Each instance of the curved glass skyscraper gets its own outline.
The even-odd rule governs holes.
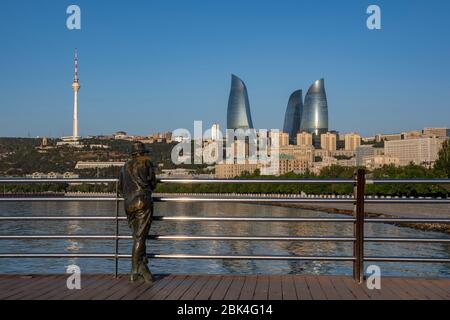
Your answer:
[[[284,122],[283,131],[284,132],[289,134],[289,140],[290,144],[295,144],[296,134],[300,131],[300,127],[303,108],[302,90],[297,90],[292,93],[289,99],[288,104],[286,110]]]
[[[320,146],[320,134],[328,132],[328,107],[324,83],[324,79],[321,79],[314,82],[309,89],[305,97],[304,107],[301,120],[300,130],[313,134],[313,143],[316,147]]]
[[[247,90],[245,83],[241,79],[234,75],[232,75],[231,83],[231,87],[228,104],[227,117],[227,129],[246,129],[253,128],[253,125],[251,117],[250,108]]]

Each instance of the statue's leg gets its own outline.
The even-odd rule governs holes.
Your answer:
[[[133,282],[140,280],[139,267],[141,255],[140,251],[140,240],[138,236],[137,237],[138,227],[138,223],[135,218],[132,225],[133,231],[133,240],[132,257],[131,262],[132,266],[130,276],[130,281]]]
[[[139,252],[140,256],[139,265],[139,272],[146,282],[153,282],[153,277],[147,265],[148,262],[146,248],[146,240],[151,226],[152,220],[152,204],[149,204],[145,211],[142,212],[142,215],[139,216],[140,230]]]

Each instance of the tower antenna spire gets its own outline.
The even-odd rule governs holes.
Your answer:
[[[77,48],[75,48],[74,63],[74,81],[77,82],[78,82],[78,59]]]

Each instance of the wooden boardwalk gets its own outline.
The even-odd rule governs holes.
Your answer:
[[[32,275],[28,276],[12,275],[0,275],[0,300],[101,300],[105,299],[114,300],[266,300],[365,300],[373,299],[406,300],[418,299],[450,300],[450,279],[428,279],[383,277],[381,280],[382,290],[368,290],[366,286],[356,284],[350,277],[342,276],[285,275],[252,275],[248,276],[228,275],[165,275],[157,276],[154,285],[128,283],[126,276],[122,275],[117,279],[110,275],[82,275],[81,290],[68,290],[66,286],[67,275]]]

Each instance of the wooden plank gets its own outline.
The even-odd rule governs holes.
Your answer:
[[[318,276],[306,276],[306,281],[310,290],[311,295],[313,300],[326,300],[327,298],[318,280]]]
[[[349,277],[341,277],[342,281],[344,282],[346,286],[358,300],[369,300],[370,298],[366,293],[362,287],[352,279]]]
[[[293,276],[296,290],[297,296],[299,300],[312,300],[312,295],[311,295],[309,287],[306,281],[306,278],[303,276],[295,275],[297,276]]]
[[[221,282],[222,276],[210,276],[209,280],[194,299],[195,300],[209,300],[211,296],[215,289],[219,284]]]
[[[224,300],[238,300],[245,281],[245,277],[243,276],[234,276],[234,278],[224,298]]]
[[[450,281],[446,279],[427,279],[382,277],[382,290],[369,290],[365,284],[360,285],[354,282],[350,277],[336,276],[308,276],[298,275],[268,276],[264,275],[234,276],[213,276],[203,275],[193,276],[179,275],[157,276],[153,285],[143,283],[135,284],[129,284],[127,275],[121,275],[117,280],[111,275],[82,275],[82,290],[68,290],[66,286],[67,274],[58,275],[35,275],[30,277],[8,276],[0,275],[0,299],[37,299],[41,300],[54,299],[74,300],[79,299],[214,299],[246,300],[253,299],[259,300],[272,299],[356,299],[450,299]]]
[[[128,279],[121,279],[120,282],[120,287],[116,287],[112,290],[110,290],[114,292],[113,293],[105,298],[103,299],[110,300],[117,300],[125,298],[128,295],[132,294],[142,286],[146,286],[150,287],[151,285],[152,284],[144,283],[130,283]]]
[[[56,290],[60,289],[61,288],[67,289],[67,277],[65,276],[57,276],[48,282],[50,283],[44,286],[43,286],[34,292],[27,296],[27,299],[32,300],[43,300],[43,298],[41,297],[51,294]]]
[[[185,275],[175,275],[169,283],[163,288],[157,292],[155,292],[157,293],[150,298],[153,300],[163,300],[169,295],[184,281],[187,276]]]
[[[2,289],[0,293],[0,299],[5,299],[9,296],[21,291],[23,286],[27,286],[29,285],[31,281],[35,281],[39,279],[41,277],[39,276],[33,276],[31,277],[24,278],[18,279],[20,278],[12,279],[7,279],[9,280],[5,285],[7,286],[4,288],[0,288]]]
[[[267,300],[268,298],[269,284],[269,277],[264,275],[258,275],[257,280],[257,284],[255,290],[255,292],[253,298],[255,300]]]
[[[195,276],[195,280],[191,287],[180,297],[180,300],[192,300],[200,293],[202,289],[208,282],[211,278],[211,276],[206,275],[202,275],[200,276]]]
[[[239,297],[239,300],[251,300],[253,299],[257,283],[257,275],[249,275],[245,277],[245,281]]]
[[[154,283],[152,284],[147,283],[143,282],[136,287],[134,291],[128,293],[124,296],[119,299],[121,300],[134,300],[141,295],[147,290],[154,286],[160,281],[161,281],[162,277],[154,276]]]
[[[165,299],[168,300],[178,300],[193,284],[195,280],[196,279],[192,276],[187,276],[180,284],[180,285],[171,292]]]
[[[433,279],[431,280],[427,280],[433,288],[440,291],[446,298],[450,300],[450,283],[449,281],[447,285],[444,281],[440,280],[437,280]]]
[[[86,287],[79,292],[76,290],[66,290],[61,294],[59,294],[49,299],[68,300],[97,300],[101,298],[105,293],[111,292],[111,288],[118,284],[121,278],[116,279],[113,275],[94,275]]]
[[[79,295],[78,292],[75,292],[75,295],[70,295],[63,298],[63,299],[68,300],[105,300],[110,296],[121,290],[126,286],[136,286],[136,284],[129,283],[126,275],[120,275],[117,279],[113,277],[107,278],[97,278],[100,285],[98,289],[92,286],[89,295],[87,290],[84,294],[82,291]]]
[[[396,300],[409,300],[413,299],[413,297],[409,295],[406,291],[398,287],[398,285],[391,280],[394,278],[388,277],[383,277],[382,280],[382,290],[386,290],[387,289],[392,292],[395,297]]]
[[[328,301],[329,300],[339,300],[340,296],[337,290],[336,289],[328,276],[319,276],[317,278],[322,289]]]
[[[8,295],[7,293],[3,299],[8,300],[15,300],[26,299],[27,295],[28,295],[37,290],[43,285],[44,286],[48,285],[51,280],[55,278],[55,276],[42,276],[30,279],[23,285],[14,290],[11,290]]]
[[[417,300],[426,300],[428,299],[426,295],[422,292],[422,290],[417,288],[413,285],[407,282],[406,279],[392,278],[392,282],[397,285],[398,288],[408,294],[412,299]]]
[[[210,300],[223,300],[232,282],[233,278],[232,276],[223,276],[220,282],[214,290],[211,295]]]
[[[137,295],[136,300],[151,300],[153,296],[163,289],[171,283],[175,276],[176,275],[168,275],[159,279],[156,283],[151,286],[150,286],[145,290],[138,296]]]
[[[405,279],[406,282],[419,291],[427,298],[425,299],[438,300],[442,300],[443,298],[438,294],[437,294],[426,285],[425,286],[425,281],[421,280],[413,279]]]
[[[69,296],[74,299],[78,297],[83,296],[98,288],[102,284],[101,280],[106,279],[111,280],[107,275],[102,275],[100,274],[96,275],[86,275],[81,277],[81,290],[69,290],[66,285],[66,280],[65,275],[62,280],[57,287],[52,288],[52,290],[38,298],[40,300],[58,299],[59,300]]]
[[[295,287],[294,280],[292,275],[284,275],[281,277],[282,287],[282,296],[283,300],[298,300],[297,295]]]
[[[283,299],[282,290],[282,285],[281,276],[279,275],[272,275],[270,276],[269,277],[269,284],[268,299],[271,300],[281,300]]]
[[[331,277],[330,280],[331,281],[339,296],[341,300],[355,300],[356,297],[353,294],[347,287],[340,277]]]

